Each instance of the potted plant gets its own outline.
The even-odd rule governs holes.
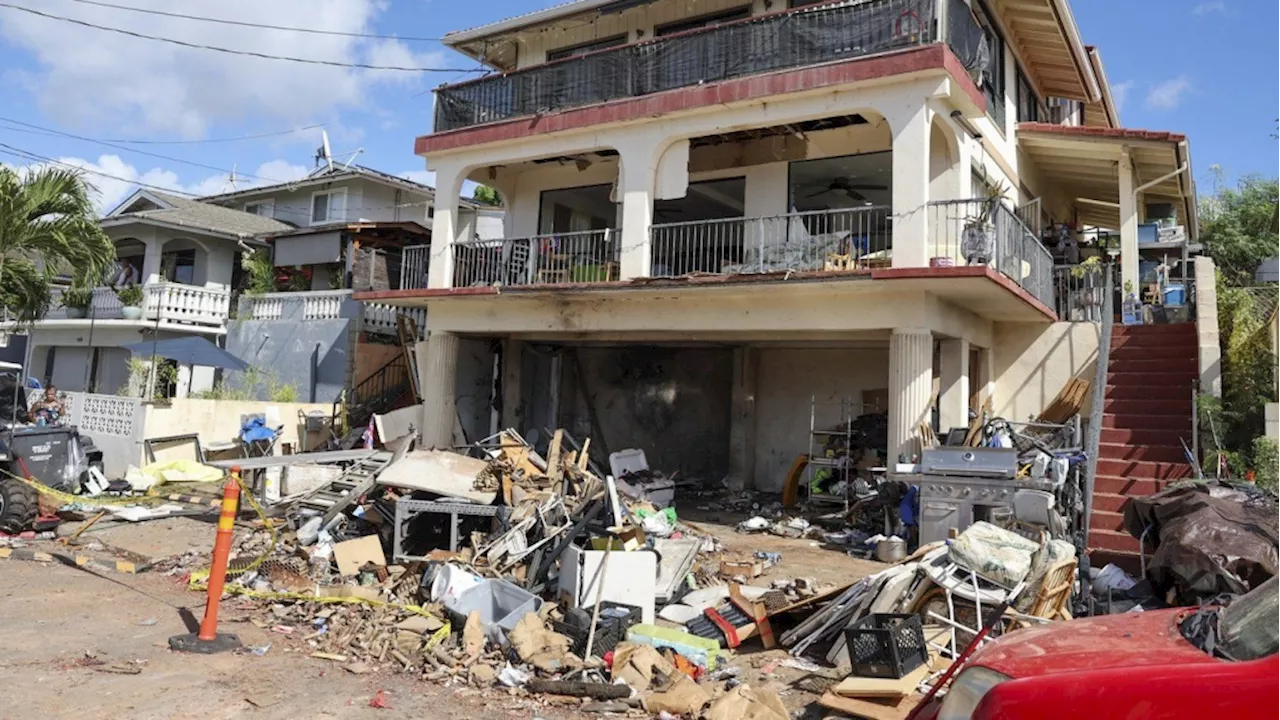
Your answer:
[[[1084,311],[1086,317],[1093,318],[1093,309],[1101,306],[1103,301],[1102,263],[1100,256],[1093,256],[1070,268],[1070,276],[1078,281],[1074,290],[1075,300],[1075,305]]]
[[[86,317],[92,301],[92,289],[73,285],[62,292],[60,298],[60,302],[64,308],[68,319],[80,319]]]
[[[130,284],[113,289],[118,299],[122,303],[121,313],[123,318],[129,320],[140,320],[143,315],[144,292],[139,285]]]
[[[967,218],[961,234],[961,254],[969,265],[989,263],[994,256],[995,248],[995,239],[993,218],[1006,190],[1004,182],[999,182],[989,188],[987,195],[980,203],[980,209],[977,215]]]

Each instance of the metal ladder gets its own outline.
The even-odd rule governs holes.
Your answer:
[[[374,488],[378,475],[398,458],[398,454],[387,451],[372,451],[369,455],[358,460],[344,470],[339,477],[298,500],[296,505],[300,509],[307,508],[323,512],[321,528],[327,529],[340,513]]]

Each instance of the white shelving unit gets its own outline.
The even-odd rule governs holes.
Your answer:
[[[819,402],[815,396],[811,396],[811,410],[809,434],[809,460],[806,476],[805,492],[810,501],[843,504],[847,511],[849,504],[849,494],[856,471],[853,466],[857,459],[847,459],[852,439],[850,428],[852,420],[862,414],[862,403],[848,398]],[[824,494],[817,495],[812,492],[813,482],[818,472],[830,469],[836,476],[834,482],[846,480],[846,490],[840,497]],[[842,444],[833,453],[843,450],[844,455],[828,456],[828,447],[833,445],[833,440],[840,440]],[[819,427],[819,414],[824,418],[834,415],[838,418],[833,422],[824,422]]]

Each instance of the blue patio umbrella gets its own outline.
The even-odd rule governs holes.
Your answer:
[[[205,366],[236,371],[242,371],[250,367],[246,362],[222,349],[203,337],[194,336],[155,341],[145,341],[122,346],[133,354],[141,356],[155,356],[172,360],[181,364],[196,366]]]

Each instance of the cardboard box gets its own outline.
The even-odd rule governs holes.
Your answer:
[[[753,560],[749,561],[721,561],[719,568],[719,576],[727,579],[737,575],[743,576],[749,579],[757,577],[763,574],[763,563],[758,560]]]

